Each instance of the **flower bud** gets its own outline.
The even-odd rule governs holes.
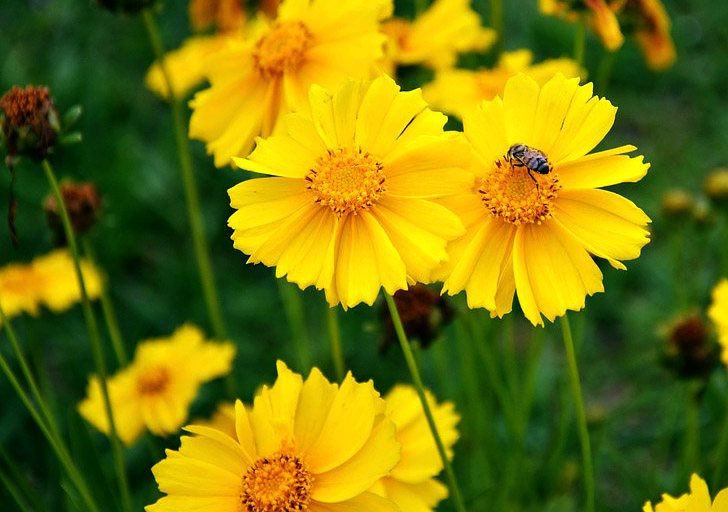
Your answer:
[[[668,190],[663,196],[661,203],[661,210],[663,215],[667,220],[674,221],[680,221],[689,219],[693,212],[694,200],[690,193],[683,189],[676,188]]]
[[[721,168],[716,168],[709,174],[704,183],[704,189],[705,193],[708,197],[717,207],[728,208],[728,168],[723,167]]]
[[[60,185],[61,194],[68,213],[73,231],[78,236],[85,234],[96,221],[101,205],[101,198],[94,185],[88,182],[78,184],[66,182]],[[59,247],[65,246],[67,242],[60,215],[59,206],[54,196],[49,195],[44,202],[44,211],[53,235],[55,245]]]
[[[718,345],[711,340],[708,326],[698,314],[694,313],[678,319],[665,330],[662,357],[662,362],[664,366],[671,370],[680,378],[685,379],[707,377],[718,362]]]

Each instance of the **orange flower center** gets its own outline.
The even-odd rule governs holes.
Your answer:
[[[333,213],[338,217],[348,213],[356,214],[361,208],[365,210],[375,204],[386,190],[385,180],[382,163],[376,158],[366,152],[362,152],[361,148],[339,148],[335,150],[328,150],[326,154],[316,160],[316,165],[309,172],[305,179],[309,182],[308,189],[312,191],[316,202],[322,205],[330,207]]]
[[[299,68],[305,56],[306,51],[311,45],[313,37],[311,33],[304,24],[298,21],[289,21],[287,22],[277,22],[267,35],[263,36],[256,44],[253,53],[254,64],[260,75],[265,78],[269,78],[280,75],[285,71],[294,71]]]
[[[478,191],[485,206],[495,216],[507,222],[517,225],[524,223],[532,223],[539,224],[552,217],[553,203],[561,186],[558,179],[558,174],[553,171],[547,174],[540,174],[522,165],[513,165],[505,156],[495,161],[490,173],[482,179],[481,185]]]
[[[137,384],[138,391],[142,395],[153,395],[162,393],[166,389],[169,382],[169,374],[166,368],[155,367],[147,369],[138,377]]]
[[[243,476],[241,494],[242,510],[249,512],[287,512],[308,510],[308,505],[310,501],[313,476],[299,457],[288,451],[283,451],[268,457],[261,457],[251,465]]]

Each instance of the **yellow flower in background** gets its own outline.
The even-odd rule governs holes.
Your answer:
[[[419,64],[435,69],[439,69],[454,66],[460,53],[484,50],[494,43],[497,34],[491,29],[483,27],[479,16],[470,6],[470,0],[435,0],[430,7],[413,21],[397,18],[384,22],[381,29],[388,38],[385,48],[383,70],[393,75],[396,65],[410,65]]]
[[[649,500],[643,507],[643,512],[728,512],[728,489],[724,489],[719,492],[712,504],[707,484],[697,474],[693,474],[690,481],[690,493],[684,494],[676,498],[666,494],[662,494],[662,501],[653,507]]]
[[[613,6],[625,20],[624,24],[628,35],[632,36],[641,49],[648,67],[657,71],[665,70],[671,67],[676,59],[676,52],[673,40],[670,35],[671,25],[670,20],[663,4],[658,0],[618,0]]]
[[[558,16],[572,22],[578,22],[580,17],[584,16],[594,32],[607,50],[614,51],[622,46],[624,39],[617,16],[606,0],[539,0],[539,7],[542,14]]]
[[[447,487],[434,478],[443,468],[441,460],[416,390],[410,385],[396,385],[384,398],[387,404],[387,412],[397,428],[397,440],[402,444],[401,459],[389,475],[379,480],[371,490],[395,502],[403,512],[427,512],[433,510],[441,500],[447,497],[448,491]],[[448,457],[452,459],[452,447],[459,437],[456,426],[460,419],[452,402],[437,404],[433,396],[427,391],[427,397],[436,424]]]
[[[632,158],[624,154],[637,149],[630,145],[589,154],[612,127],[617,109],[609,101],[592,95],[592,83],[580,87],[578,79],[568,79],[558,74],[542,87],[529,77],[519,74],[508,81],[502,98],[484,102],[464,119],[464,132],[474,148],[476,183],[470,194],[442,199],[442,203],[460,215],[467,229],[467,234],[449,245],[450,259],[435,276],[445,281],[443,290],[453,295],[465,289],[469,308],[484,307],[499,317],[511,311],[515,292],[525,316],[535,325],[543,324],[542,315],[552,321],[568,309],[578,310],[584,307],[586,295],[603,291],[602,274],[591,255],[604,258],[615,268],[626,269],[621,261],[637,258],[648,239],[648,216],[630,201],[619,195],[599,188],[619,183],[640,181],[649,168],[641,156]]]
[[[716,327],[718,335],[718,341],[722,348],[721,355],[723,362],[728,366],[728,278],[723,278],[714,288],[712,292],[712,301],[707,313],[709,317]]]
[[[190,137],[205,140],[208,153],[214,155],[215,165],[221,167],[229,164],[233,156],[247,156],[257,135],[267,136],[271,134],[280,114],[293,110],[300,111],[306,108],[309,87],[314,83],[327,87],[337,85],[348,77],[368,78],[377,60],[381,57],[384,36],[378,32],[378,20],[382,6],[376,2],[324,0],[287,0],[279,6],[277,18],[258,35],[251,34],[245,39],[234,39],[222,50],[209,57],[205,73],[212,87],[197,93],[191,103],[193,110],[190,122]]]
[[[357,383],[349,372],[340,386],[327,380],[315,367],[306,380],[289,370],[283,362],[277,362],[278,378],[271,388],[265,386],[255,399],[252,409],[248,411],[239,400],[235,405],[237,440],[210,428],[195,426],[185,427],[195,437],[183,436],[179,451],[167,450],[167,457],[152,468],[160,490],[167,495],[146,508],[147,512],[176,512],[180,510],[214,510],[218,512],[238,512],[245,510],[264,512],[289,512],[305,510],[312,512],[349,512],[357,510],[372,512],[399,511],[394,503],[368,491],[372,484],[389,472],[400,459],[400,446],[395,437],[395,426],[385,413],[386,406],[371,382]]]
[[[235,421],[235,404],[232,402],[225,402],[220,403],[212,415],[208,420],[196,420],[192,421],[193,426],[194,425],[207,427],[222,431],[236,440]]]
[[[454,69],[438,71],[433,81],[422,87],[423,96],[433,108],[455,115],[461,119],[484,100],[491,100],[502,93],[509,78],[520,72],[532,78],[541,86],[559,72],[568,78],[577,77],[585,78],[586,71],[570,58],[549,59],[532,65],[533,55],[530,50],[521,49],[501,54],[497,64],[493,69],[482,68],[478,70]]]
[[[199,32],[213,27],[220,32],[227,32],[237,30],[245,24],[246,19],[245,4],[245,0],[190,0],[188,8],[188,16],[194,30]]]
[[[145,428],[157,435],[175,434],[187,419],[188,411],[202,384],[226,374],[230,371],[236,348],[229,342],[218,343],[205,340],[202,330],[192,325],[184,325],[176,330],[170,337],[146,340],[138,344],[133,362],[107,380],[108,389],[117,432],[121,441],[130,446],[143,434]],[[95,375],[90,378],[86,398],[78,406],[80,414],[98,429],[106,434],[110,430],[104,406],[99,378]]]
[[[48,254],[36,257],[30,264],[11,263],[0,269],[0,303],[6,316],[10,318],[23,313],[37,315],[41,306],[45,306],[55,313],[61,312],[81,301],[81,294],[72,257],[66,249],[58,249]],[[99,297],[102,289],[102,279],[98,270],[90,263],[82,258],[81,265],[88,297],[92,300]]]
[[[325,290],[327,300],[332,306],[341,302],[344,308],[373,303],[382,286],[390,295],[414,281],[428,281],[435,266],[446,258],[445,244],[464,232],[459,218],[433,199],[468,191],[472,185],[472,174],[462,168],[469,162],[468,145],[462,136],[443,132],[446,117],[429,109],[418,90],[403,93],[392,79],[384,74],[372,82],[349,80],[333,93],[318,86],[310,88],[310,115],[297,113],[284,117],[285,134],[261,140],[248,159],[234,159],[242,169],[272,176],[247,180],[230,189],[231,206],[237,210],[229,219],[234,247],[250,256],[248,262],[276,266],[276,277],[284,276],[304,289],[311,285]]]

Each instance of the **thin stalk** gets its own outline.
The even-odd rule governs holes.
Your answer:
[[[282,279],[276,279],[284,311],[289,325],[291,337],[293,341],[299,361],[300,369],[303,373],[308,373],[312,366],[312,362],[308,332],[305,320],[305,315],[302,297],[297,287],[289,283]]]
[[[122,502],[122,509],[126,512],[131,512],[132,508],[122,449],[117,433],[110,401],[106,379],[107,373],[98,326],[89,300],[81,267],[78,248],[74,232],[55,176],[48,160],[44,158],[42,165],[54,196],[58,205],[67,243],[73,259],[81,295],[81,302],[92,350],[92,354],[96,370],[98,374],[104,403],[105,412],[109,420],[111,445]]]
[[[582,455],[583,473],[585,490],[586,512],[595,512],[595,484],[591,448],[579,374],[573,339],[568,318],[565,313],[560,319],[561,327],[569,371],[570,384],[575,406],[579,437]]]
[[[384,293],[385,297],[393,323],[396,332],[403,352],[404,357],[419,397],[430,429],[437,447],[442,462],[444,467],[453,503],[458,512],[466,512],[465,505],[450,462],[446,452],[425,394],[425,390],[423,384],[420,374],[393,298],[390,294]]]
[[[490,0],[490,24],[492,29],[496,31],[496,39],[494,46],[495,54],[500,55],[504,49],[504,29],[503,6],[502,0]]]
[[[329,307],[328,303],[325,303],[327,324],[331,349],[331,356],[333,361],[335,373],[338,383],[343,381],[345,370],[345,366],[341,342],[341,337],[337,314],[337,307]]]
[[[33,512],[33,508],[28,503],[25,496],[6,473],[0,467],[0,481],[9,493],[21,512]]]
[[[715,465],[713,476],[710,488],[716,490],[721,488],[724,482],[723,477],[728,453],[728,403],[724,413],[724,418],[717,450],[716,449],[717,458]]]
[[[158,62],[169,93],[168,97],[172,115],[177,148],[190,228],[199,276],[208,313],[215,336],[219,341],[227,339],[225,326],[218,293],[215,284],[215,280],[203,229],[198,187],[193,170],[192,160],[187,139],[187,133],[182,112],[181,104],[174,91],[171,79],[164,60],[164,49],[154,15],[150,9],[143,9],[142,15],[150,43]]]
[[[574,53],[574,60],[580,68],[584,66],[584,61],[586,41],[586,21],[584,16],[580,16],[575,27],[574,44],[573,55]]]
[[[118,323],[113,304],[108,292],[109,287],[105,276],[103,285],[101,288],[100,300],[107,329],[117,361],[120,367],[126,366],[128,362],[128,357],[124,347],[124,343]],[[95,253],[92,246],[86,238],[81,238],[81,242],[84,254],[91,264],[97,268],[99,267],[96,262]]]

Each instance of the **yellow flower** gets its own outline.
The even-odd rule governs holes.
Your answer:
[[[470,0],[435,0],[430,7],[413,21],[397,18],[384,23],[381,30],[389,37],[385,49],[385,59],[384,70],[391,74],[397,64],[408,65],[421,64],[434,69],[446,68],[455,65],[459,53],[484,50],[494,43],[497,34],[491,29],[482,27],[479,15],[470,8]]]
[[[230,370],[235,351],[231,342],[217,343],[206,341],[200,329],[191,325],[184,325],[176,330],[170,337],[146,340],[139,344],[132,363],[107,380],[108,389],[117,432],[121,441],[130,446],[144,433],[145,427],[154,434],[163,435],[177,432],[186,420],[189,407],[196,397],[200,386],[205,382],[227,374]],[[100,380],[95,376],[91,376],[87,391],[87,398],[79,404],[79,411],[84,418],[105,434],[110,431],[101,391]]]
[[[305,108],[308,89],[313,82],[326,87],[336,85],[347,77],[367,78],[381,54],[384,36],[378,32],[378,17],[382,8],[377,2],[321,0],[287,0],[280,5],[277,18],[257,36],[251,33],[246,39],[232,39],[224,49],[209,57],[205,73],[212,86],[196,94],[191,103],[193,110],[190,122],[190,136],[205,141],[208,153],[214,154],[215,165],[221,167],[229,164],[231,157],[248,155],[256,135],[266,136],[271,133],[281,113]]]
[[[476,157],[476,185],[468,195],[443,199],[443,203],[461,216],[468,233],[449,245],[450,260],[435,276],[445,280],[443,291],[453,294],[465,289],[469,308],[484,307],[499,317],[510,312],[515,292],[525,315],[534,325],[543,324],[542,315],[552,321],[569,309],[578,310],[584,307],[585,296],[603,291],[602,274],[591,255],[604,258],[615,268],[626,269],[620,261],[637,258],[648,239],[647,225],[650,219],[628,199],[598,188],[624,182],[636,182],[644,176],[649,166],[641,157],[631,158],[623,154],[637,149],[629,145],[587,155],[604,137],[613,125],[616,109],[608,100],[592,96],[592,84],[579,86],[578,79],[568,79],[558,74],[542,87],[525,75],[519,74],[508,81],[502,98],[484,102],[464,119],[464,132],[472,144]]]
[[[634,27],[630,33],[641,48],[649,68],[660,71],[670,68],[676,59],[676,50],[670,34],[670,20],[664,7],[660,0],[620,0],[617,4],[620,14],[631,21],[630,25]]]
[[[402,444],[401,460],[389,475],[379,480],[371,490],[395,502],[403,512],[428,512],[434,509],[440,501],[448,495],[447,487],[433,478],[444,468],[416,391],[411,385],[396,385],[385,397],[387,412],[397,428],[397,440]],[[450,401],[439,405],[428,391],[427,396],[440,436],[449,458],[452,458],[452,445],[459,439],[456,426],[460,419],[454,410],[454,406]]]
[[[72,257],[66,249],[58,249],[48,254],[36,257],[30,264],[12,263],[0,269],[0,303],[6,316],[11,318],[22,313],[37,315],[41,304],[57,313],[65,310],[81,300],[81,294]],[[84,275],[87,294],[91,300],[98,298],[101,292],[102,280],[98,270],[87,261],[82,259],[81,266]]]
[[[709,317],[716,327],[718,334],[718,341],[722,348],[721,357],[724,363],[728,366],[728,278],[723,278],[714,288],[712,292],[712,302],[707,312]]]
[[[422,87],[424,98],[436,109],[453,114],[461,118],[484,100],[490,100],[498,95],[502,95],[505,85],[509,78],[521,72],[532,78],[541,86],[559,72],[568,78],[577,77],[585,78],[586,73],[574,60],[567,58],[551,59],[532,65],[533,56],[531,50],[521,49],[511,52],[505,52],[501,55],[497,64],[493,69],[482,68],[478,70],[452,69],[437,72],[434,81]]]
[[[310,93],[310,115],[296,113],[283,118],[287,133],[260,141],[249,159],[234,159],[242,169],[273,176],[245,181],[230,189],[231,206],[238,210],[229,218],[235,248],[250,255],[248,262],[276,266],[276,277],[284,277],[304,288],[311,285],[324,290],[331,306],[341,302],[345,309],[363,302],[372,305],[382,286],[390,295],[414,281],[428,281],[435,266],[447,257],[445,244],[464,232],[458,217],[432,199],[470,190],[473,175],[462,168],[468,162],[468,144],[462,137],[442,132],[446,117],[429,109],[418,91],[401,92],[392,79],[384,75],[371,82],[349,80],[333,93],[314,85]]]
[[[606,0],[539,0],[539,7],[542,14],[560,16],[569,21],[575,22],[579,21],[580,16],[585,16],[591,27],[607,49],[613,52],[621,47],[625,40],[615,13]]]
[[[399,460],[400,447],[395,437],[395,426],[385,413],[386,406],[371,383],[357,383],[349,372],[340,386],[329,382],[315,367],[306,380],[289,370],[283,362],[277,362],[278,378],[271,388],[265,386],[255,399],[253,408],[248,412],[239,400],[235,407],[237,440],[214,429],[197,426],[185,427],[195,437],[183,436],[179,451],[167,450],[167,457],[152,468],[161,492],[168,494],[146,508],[147,512],[160,512],[198,509],[231,512],[254,510],[260,512],[288,512],[306,510],[313,512],[346,512],[356,510],[371,512],[398,511],[396,504],[368,491],[372,484],[391,470]]]
[[[662,494],[662,501],[653,507],[649,500],[643,507],[643,512],[724,512],[728,511],[728,489],[724,489],[720,491],[711,505],[711,499],[707,485],[704,480],[696,474],[693,474],[690,481],[690,493],[684,494],[677,498],[675,498],[667,494]]]
[[[195,425],[213,428],[223,432],[237,440],[235,428],[235,404],[232,402],[224,402],[219,404],[215,411],[212,415],[209,420],[196,420],[192,422]]]
[[[244,0],[190,0],[188,11],[188,15],[194,31],[202,31],[214,26],[221,32],[236,30],[245,24],[246,17]]]

